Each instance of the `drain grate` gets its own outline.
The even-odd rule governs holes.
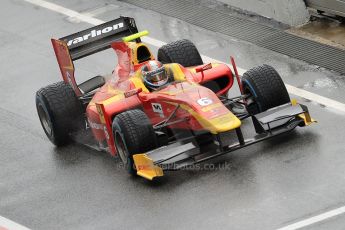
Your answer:
[[[336,71],[345,75],[345,51],[337,48],[296,36],[292,34],[251,21],[226,14],[204,6],[196,5],[193,1],[179,0],[120,0],[122,1],[143,8],[155,11],[169,16],[174,17],[203,28],[237,38],[257,45],[291,57],[305,61],[312,64]]]

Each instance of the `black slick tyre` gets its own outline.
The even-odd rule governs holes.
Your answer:
[[[182,39],[165,45],[159,48],[157,57],[159,62],[166,63],[177,63],[185,67],[195,66],[204,64],[203,63],[203,62],[199,52],[195,46],[192,42],[186,39]]]
[[[245,94],[250,96],[247,100],[247,109],[250,114],[254,115],[258,113],[263,112],[271,108],[285,104],[290,102],[290,98],[284,83],[277,71],[272,67],[268,65],[263,65],[251,69],[244,73],[242,78],[242,82],[244,93]]]
[[[133,159],[133,154],[144,153],[153,149],[157,147],[156,136],[151,123],[149,119],[145,113],[141,110],[137,109],[126,111],[115,116],[112,125],[114,140],[117,152],[120,158],[124,165],[127,169],[130,174],[136,175],[136,171]]]
[[[36,107],[41,124],[47,136],[54,145],[59,146],[65,145],[71,142],[70,134],[79,130],[85,128],[84,112],[81,104],[70,85],[62,81],[52,84],[40,89],[36,93]]]

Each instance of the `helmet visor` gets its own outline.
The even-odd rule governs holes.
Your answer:
[[[157,83],[158,83],[163,80],[165,80],[165,70],[164,66],[153,71],[145,72],[143,72],[143,76],[144,76],[146,80],[154,84]]]

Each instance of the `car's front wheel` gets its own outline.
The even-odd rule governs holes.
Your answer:
[[[114,140],[117,152],[120,158],[124,165],[127,169],[130,174],[136,175],[136,171],[133,158],[134,154],[144,153],[153,149],[157,147],[157,143],[156,136],[151,123],[148,117],[143,111],[138,109],[134,109],[118,114],[114,119],[112,125]]]
[[[277,71],[272,67],[268,65],[263,65],[251,69],[244,73],[242,78],[242,82],[244,93],[249,96],[247,99],[247,109],[250,114],[254,115],[258,113],[263,112],[271,108],[285,104],[290,102],[290,98],[287,90],[283,81]]]

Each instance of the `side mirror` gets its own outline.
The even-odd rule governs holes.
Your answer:
[[[139,89],[135,89],[127,91],[124,93],[125,98],[132,97],[130,96],[136,95],[142,92],[142,88],[137,88]]]
[[[202,78],[200,82],[199,83],[203,81],[204,79],[204,71],[212,68],[212,64],[210,63],[199,67],[198,67],[195,69],[197,73],[201,72]]]
[[[195,69],[197,73],[199,72],[203,72],[204,71],[212,68],[212,64],[210,63],[199,67],[198,67]]]

